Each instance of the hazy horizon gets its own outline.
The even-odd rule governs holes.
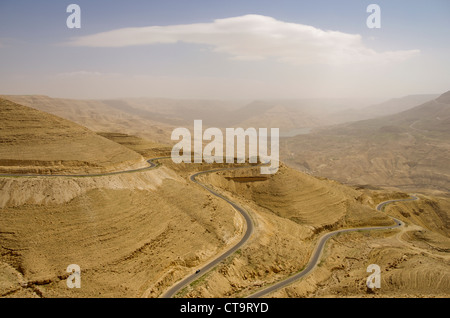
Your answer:
[[[313,3],[304,1],[253,1],[237,2],[165,1],[91,2],[83,0],[75,2],[81,9],[81,29],[69,29],[66,25],[68,1],[3,1],[0,5],[0,94],[29,95],[39,94],[59,98],[87,99],[152,98],[234,100],[315,99],[365,99],[379,101],[410,95],[425,94],[441,94],[449,89],[448,74],[450,70],[448,58],[450,47],[445,40],[450,24],[446,12],[450,12],[450,3],[446,1],[375,1],[381,7],[381,29],[371,29],[365,24],[369,14],[365,8],[374,1],[318,1]]]

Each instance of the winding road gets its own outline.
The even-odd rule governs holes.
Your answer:
[[[246,230],[240,241],[222,254],[203,266],[200,271],[188,276],[166,291],[161,297],[166,298],[172,297],[184,287],[205,274],[217,265],[235,252],[243,245],[247,242],[251,235],[254,227],[253,222],[248,212],[236,203],[215,191],[211,188],[197,180],[196,177],[203,174],[211,173],[220,171],[250,168],[249,166],[241,166],[243,167],[224,168],[209,170],[196,173],[190,176],[191,181],[198,184],[214,195],[222,199],[228,203],[244,217]],[[157,158],[148,159],[149,166],[142,168],[121,171],[95,174],[12,174],[0,174],[0,177],[14,178],[23,177],[98,177],[145,171],[155,168],[159,166],[159,164],[154,162],[161,159],[169,159],[172,157],[159,157]],[[254,165],[250,167],[258,167],[262,165]]]
[[[199,175],[221,171],[239,169],[249,167],[241,167],[237,168],[227,168],[210,170],[197,173],[190,176],[190,180],[198,184],[214,195],[224,200],[241,213],[247,224],[247,229],[243,237],[237,244],[227,251],[207,264],[202,268],[186,277],[177,283],[164,293],[161,297],[165,298],[169,298],[174,296],[185,287],[194,281],[200,278],[222,261],[231,255],[245,244],[252,234],[254,226],[252,219],[247,211],[231,200],[218,193],[211,188],[196,179]],[[403,222],[395,218],[391,217],[395,222],[396,225],[380,227],[368,227],[345,229],[330,232],[322,236],[319,240],[306,267],[301,271],[279,282],[265,288],[247,297],[250,298],[257,298],[268,294],[286,286],[309,274],[315,267],[318,263],[324,249],[325,245],[329,238],[340,233],[358,231],[379,230],[394,229],[404,225]],[[418,200],[418,197],[412,195],[409,199],[388,200],[377,205],[376,209],[380,211],[388,204],[396,202]]]
[[[249,168],[249,165],[244,167],[224,168],[204,171],[196,173],[190,176],[191,181],[198,184],[215,196],[222,199],[228,203],[244,217],[246,224],[246,230],[242,238],[238,243],[216,258],[202,267],[197,273],[197,271],[183,279],[168,290],[160,297],[164,298],[170,298],[177,294],[183,288],[204,275],[218,264],[234,253],[246,243],[251,236],[254,226],[252,219],[247,211],[236,203],[215,191],[211,188],[196,179],[199,175],[216,172],[230,170]],[[260,165],[255,165],[253,167],[257,167]]]
[[[410,195],[410,198],[402,199],[390,200],[379,203],[376,207],[377,210],[383,212],[384,207],[388,204],[398,202],[410,201],[414,201],[420,199],[415,195]]]
[[[198,176],[205,174],[223,171],[250,168],[249,166],[241,166],[243,167],[224,168],[209,170],[196,173],[190,176],[191,181],[201,186],[215,196],[225,201],[229,204],[242,215],[245,221],[246,230],[239,242],[229,249],[205,265],[200,269],[189,275],[174,285],[161,296],[163,298],[170,298],[174,296],[185,287],[194,281],[200,278],[221,262],[241,248],[249,239],[253,233],[254,225],[249,213],[243,208],[235,202],[217,192],[205,184],[197,180]],[[368,227],[343,229],[327,233],[320,238],[314,250],[306,267],[299,272],[283,280],[262,289],[248,296],[248,298],[256,298],[261,297],[289,285],[312,272],[318,263],[323,252],[326,243],[331,237],[340,233],[359,231],[379,230],[394,229],[405,224],[396,218],[390,217],[395,221],[395,225],[382,227]],[[97,177],[144,171],[155,168],[160,165],[154,162],[161,159],[168,159],[171,157],[160,157],[147,160],[149,167],[128,170],[96,174],[45,175],[37,174],[0,174],[0,177]],[[418,196],[413,195],[406,199],[389,200],[379,203],[376,207],[377,211],[382,211],[386,205],[397,202],[418,200]],[[257,167],[261,165],[254,165],[253,167]]]
[[[35,174],[0,174],[0,177],[16,178],[23,177],[97,177],[130,173],[139,172],[152,169],[158,167],[159,164],[152,162],[161,159],[166,159],[171,157],[160,157],[156,158],[148,159],[147,162],[150,166],[146,167],[135,169],[112,172],[92,174]]]
[[[339,230],[327,233],[320,238],[305,269],[304,269],[298,273],[270,286],[263,289],[255,293],[247,297],[249,298],[256,298],[261,297],[284,287],[311,273],[318,263],[324,249],[325,245],[329,238],[337,234],[342,233],[357,231],[379,230],[394,229],[404,225],[403,222],[395,218],[391,217],[395,222],[395,225],[382,227],[369,227],[346,229]],[[417,200],[419,198],[413,195],[407,199],[390,200],[382,202],[375,207],[379,211],[383,211],[383,208],[388,204],[396,202]]]

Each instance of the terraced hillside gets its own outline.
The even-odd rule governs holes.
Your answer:
[[[85,173],[104,172],[141,167],[146,165],[144,158],[132,150],[111,141],[98,135],[86,128],[61,118],[0,98],[0,173],[38,173],[42,174],[59,173],[65,174],[74,173]]]
[[[187,297],[201,297],[246,296],[261,287],[275,282],[301,270],[307,263],[318,238],[326,232],[336,229],[377,225],[383,226],[392,224],[392,220],[382,213],[375,211],[363,202],[365,197],[362,192],[330,180],[315,178],[282,165],[277,174],[269,176],[260,176],[258,168],[218,172],[201,177],[202,182],[212,185],[215,190],[227,197],[231,198],[250,211],[255,224],[255,229],[253,237],[248,244],[239,251],[236,256],[218,267],[216,271],[206,275],[206,278],[195,282],[194,287],[185,290],[180,294]]]

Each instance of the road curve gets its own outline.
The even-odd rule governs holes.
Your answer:
[[[154,161],[161,159],[166,159],[172,157],[159,157],[157,158],[148,159],[149,166],[141,168],[135,169],[127,170],[112,172],[92,174],[35,174],[0,174],[0,177],[14,178],[25,177],[97,177],[115,175],[127,173],[139,172],[152,169],[158,166]]]
[[[186,286],[204,275],[218,264],[234,253],[246,243],[252,234],[254,227],[253,222],[248,212],[236,203],[232,201],[196,179],[198,175],[222,171],[257,167],[261,165],[255,165],[253,166],[249,166],[217,169],[209,170],[196,173],[190,176],[190,180],[198,184],[215,196],[222,199],[228,203],[244,217],[246,224],[246,230],[242,238],[238,243],[216,258],[201,268],[200,272],[196,272],[186,277],[166,291],[160,298],[170,298],[177,294],[182,289]]]
[[[246,166],[240,167],[213,169],[196,173],[190,176],[190,180],[198,184],[214,195],[224,200],[228,203],[235,209],[241,213],[245,220],[246,224],[246,231],[241,239],[237,244],[203,267],[199,273],[195,273],[187,277],[168,290],[162,297],[166,298],[171,297],[177,293],[182,288],[194,280],[199,278],[205,274],[211,269],[239,249],[244,244],[248,241],[253,231],[254,226],[250,216],[244,209],[234,202],[223,196],[196,179],[197,176],[204,174],[228,170],[232,170],[256,167],[263,165]],[[156,158],[148,159],[149,167],[120,171],[95,174],[51,174],[0,174],[0,177],[7,178],[32,177],[97,177],[115,175],[127,173],[139,172],[152,169],[160,166],[155,161],[162,159],[169,159],[172,157],[158,157]]]
[[[390,200],[379,203],[376,207],[377,210],[383,212],[383,208],[388,204],[396,202],[413,201],[420,199],[415,195],[410,195],[410,198],[402,199]]]
[[[339,230],[328,233],[324,235],[320,238],[306,267],[300,272],[281,281],[248,296],[248,298],[256,298],[261,297],[277,290],[284,287],[309,274],[315,267],[318,263],[323,251],[325,245],[328,239],[336,234],[348,232],[359,231],[363,230],[365,231],[369,230],[392,229],[405,225],[403,222],[395,218],[391,217],[395,222],[395,225],[383,227],[369,227],[346,229]],[[377,205],[376,210],[382,211],[384,207],[388,204],[396,202],[405,201],[409,201],[418,200],[418,197],[411,195],[412,196],[408,199],[391,200],[385,201]]]
[[[186,277],[168,290],[160,297],[165,298],[172,297],[183,288],[195,280],[201,277],[218,264],[234,253],[246,243],[252,234],[254,227],[253,221],[247,211],[237,204],[196,179],[197,176],[204,174],[222,171],[248,168],[261,166],[255,165],[253,166],[248,166],[216,169],[199,172],[190,176],[190,180],[198,184],[215,196],[220,198],[228,203],[244,217],[246,224],[246,231],[240,241],[235,245],[212,261],[205,265],[198,271]],[[247,298],[258,298],[284,287],[305,276],[311,272],[317,264],[323,251],[325,244],[329,238],[339,233],[366,230],[393,229],[404,225],[403,221],[390,217],[395,221],[395,225],[383,227],[368,227],[338,230],[333,232],[328,233],[321,237],[315,248],[306,268],[300,272],[251,295]],[[146,160],[150,166],[142,168],[113,172],[94,174],[74,174],[64,175],[56,174],[52,175],[44,174],[0,174],[0,177],[11,177],[15,178],[20,177],[96,177],[138,172],[152,169],[160,166],[153,161],[163,159],[167,159],[172,157],[159,157]],[[390,200],[382,202],[376,206],[376,210],[383,211],[384,207],[388,204],[396,202],[418,200],[418,196],[412,195],[407,199]]]

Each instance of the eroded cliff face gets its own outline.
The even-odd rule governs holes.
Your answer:
[[[176,180],[181,180],[176,174],[168,169],[161,167],[161,169],[155,169],[141,172],[131,173],[124,173],[115,175],[95,177],[31,177],[9,178],[0,178],[0,187],[2,190],[0,194],[0,207],[17,207],[26,204],[35,204],[39,205],[52,204],[59,204],[66,203],[78,196],[95,189],[136,190],[156,190],[165,179]]]

